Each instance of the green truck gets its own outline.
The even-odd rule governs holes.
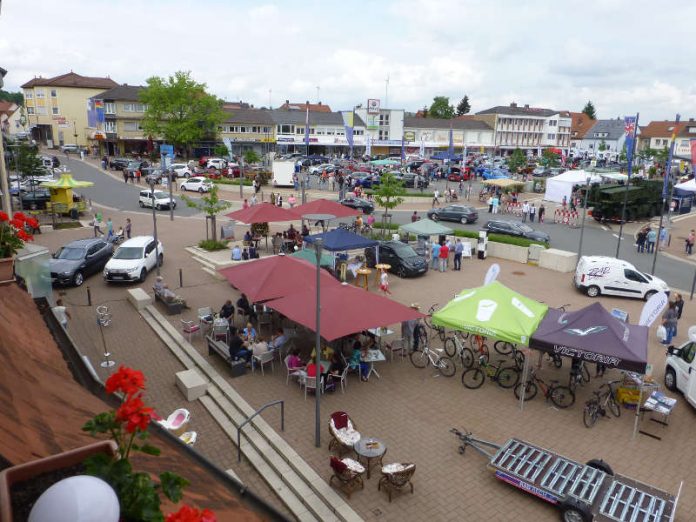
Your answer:
[[[628,189],[625,220],[630,221],[643,218],[650,218],[659,214],[662,197],[663,182],[659,180],[650,180],[634,179]],[[610,221],[621,222],[622,210],[626,189],[625,185],[609,184],[594,184],[590,186],[587,201],[587,207],[592,209],[592,217],[597,221],[603,222]],[[585,187],[580,187],[581,196],[584,200]]]

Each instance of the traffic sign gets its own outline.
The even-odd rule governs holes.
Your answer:
[[[160,154],[163,155],[169,155],[173,157],[174,155],[174,149],[173,145],[164,144],[160,144]]]

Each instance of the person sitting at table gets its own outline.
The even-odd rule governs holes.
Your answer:
[[[247,364],[249,364],[251,356],[251,352],[248,348],[248,344],[239,336],[239,333],[236,327],[231,327],[230,331],[229,354],[232,361],[236,361],[240,359],[245,359]]]
[[[344,370],[346,366],[344,362],[343,358],[339,352],[334,352],[332,356],[331,361],[325,383],[325,391],[331,392],[335,390],[335,381],[341,379]]]
[[[303,223],[301,233],[302,237],[305,237],[311,234],[308,227],[306,223]]]
[[[328,345],[324,345],[321,350],[321,359],[325,361],[331,361],[333,357],[334,353],[334,349]],[[311,359],[314,360],[317,351],[313,349],[310,356]]]
[[[248,251],[249,255],[249,259],[258,259],[259,257],[256,247],[252,244],[249,248]]]
[[[368,352],[364,349],[359,338],[355,337],[352,349],[353,349],[351,357],[349,361],[349,366],[351,370],[359,371],[362,381],[367,381],[367,376],[369,371],[369,367],[368,363],[362,361],[362,356]]]
[[[248,316],[250,320],[256,320],[256,314],[247,297],[244,293],[242,293],[236,304],[239,311],[243,314]]]
[[[297,231],[291,223],[289,228],[286,232],[287,238],[294,241],[297,235]]]
[[[253,237],[250,230],[247,230],[244,235],[243,240],[246,244],[250,244],[252,242],[253,238]]]
[[[266,341],[259,337],[257,341],[251,345],[252,356],[261,356],[262,354],[266,353],[270,350],[269,345]],[[252,360],[252,366],[254,363],[252,358]]]
[[[274,254],[278,254],[281,250],[283,241],[282,235],[281,233],[277,233],[273,235],[271,243],[272,244],[273,252]]]
[[[227,301],[223,304],[219,313],[219,318],[223,318],[228,320],[228,322],[232,322],[235,310],[232,304],[231,300],[225,300]]]
[[[249,260],[249,252],[247,248],[244,248],[241,255],[242,260]]]
[[[248,322],[246,326],[243,331],[243,337],[245,341],[253,342],[255,341],[257,337],[257,333],[253,326],[251,322]]]
[[[284,333],[283,328],[278,328],[274,334],[271,339],[271,349],[276,350],[280,349],[287,341],[287,337]]]
[[[231,254],[231,259],[234,261],[238,261],[242,260],[242,251],[239,245],[235,245],[232,249]]]

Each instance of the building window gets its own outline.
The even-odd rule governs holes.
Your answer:
[[[554,140],[556,137],[556,135],[554,134],[547,134],[547,138],[550,140]]]
[[[552,127],[555,127],[557,124],[557,120],[549,120],[548,125]]]
[[[57,93],[56,89],[51,89],[50,92],[50,94],[52,98],[56,98],[57,97]]]
[[[263,132],[266,133],[270,133],[271,131],[271,127],[263,127]]]
[[[296,127],[295,130],[295,134],[300,135],[304,134],[305,130],[305,128],[303,127]]]
[[[45,97],[45,91],[42,89],[36,89],[36,98],[39,99],[44,99]]]
[[[35,112],[34,107],[27,107],[27,114],[29,115],[33,115]]]
[[[26,91],[25,94],[25,99],[33,99],[33,92],[31,91]]]
[[[52,107],[52,114],[54,115],[58,115],[59,113],[59,108],[57,107]]]
[[[141,113],[145,112],[146,108],[147,107],[143,104],[137,103],[125,103],[124,102],[123,107],[124,112],[130,112]]]
[[[139,122],[131,122],[127,121],[123,123],[124,132],[125,131],[136,131],[140,130]]]
[[[387,113],[383,114],[380,114],[379,121],[379,125],[382,126],[388,126],[389,124],[389,116],[391,116]]]
[[[293,134],[294,132],[294,126],[292,125],[278,125],[277,128],[277,132],[280,134]]]
[[[46,113],[46,107],[44,106],[40,106],[36,108],[36,113],[40,115],[45,115]]]
[[[104,131],[108,133],[115,133],[116,131],[116,122],[114,121],[105,121],[104,124]]]
[[[105,114],[115,114],[116,112],[116,104],[113,102],[105,102],[104,107]]]
[[[389,131],[387,130],[379,130],[378,140],[388,140],[389,138]]]

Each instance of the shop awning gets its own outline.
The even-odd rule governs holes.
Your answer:
[[[421,236],[443,235],[452,234],[453,230],[441,224],[426,218],[427,219],[421,219],[416,221],[399,227],[399,230],[404,232]]]
[[[58,180],[50,181],[41,183],[41,186],[49,188],[60,189],[65,189],[82,188],[94,186],[94,182],[75,180],[70,173],[63,173]]]
[[[508,288],[498,281],[481,287],[464,290],[444,307],[432,315],[433,324],[456,330],[468,332],[526,346],[548,309],[548,306],[526,297]]]
[[[249,207],[245,209],[241,209],[227,214],[225,216],[245,224],[266,223],[272,222],[295,221],[300,219],[287,210],[269,203],[260,203]]]
[[[323,243],[322,248],[329,251],[341,251],[354,250],[372,247],[378,245],[378,241],[370,239],[364,237],[344,229],[335,229],[327,232],[308,236],[304,238],[304,242],[312,244],[318,239],[322,239]]]
[[[576,358],[595,363],[599,362],[610,368],[617,368],[644,374],[647,362],[648,328],[644,326],[630,325],[616,318],[599,303],[594,303],[576,312],[563,312],[554,309],[550,309],[531,338],[530,347],[549,353]]]
[[[332,215],[337,218],[352,217],[362,214],[360,211],[347,207],[336,202],[324,199],[315,200],[288,210],[288,211],[296,216],[296,219],[301,219],[303,215],[315,214]]]

